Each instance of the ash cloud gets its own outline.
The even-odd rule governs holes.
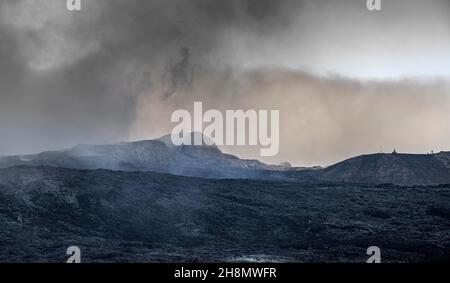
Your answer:
[[[158,121],[158,128],[152,133],[156,136],[170,132],[173,126],[167,123],[172,112],[180,107],[193,112],[193,101],[202,101],[204,110],[217,109],[224,111],[228,109],[280,109],[280,152],[276,157],[259,158],[259,147],[225,146],[221,149],[244,158],[256,158],[269,163],[279,163],[286,161],[298,166],[330,165],[347,158],[362,154],[382,152],[391,152],[395,149],[399,152],[426,153],[432,151],[450,150],[450,123],[447,117],[450,106],[450,82],[446,79],[407,79],[387,81],[363,81],[339,77],[318,77],[304,72],[285,70],[263,69],[247,71],[228,70],[198,74],[198,78],[191,89],[185,89],[169,100],[158,102],[158,111],[151,107],[157,103],[150,98],[139,103],[146,106],[140,109],[135,123],[133,139],[140,139],[151,136],[148,126],[149,121]]]
[[[194,66],[216,65],[221,59],[215,48],[227,28],[236,25],[255,32],[270,33],[282,28],[290,17],[286,13],[298,5],[295,1],[246,0],[242,1],[196,0],[191,1],[179,0],[164,1],[130,0],[105,0],[83,1],[83,11],[77,13],[66,11],[65,1],[53,0],[5,0],[0,5],[0,54],[2,63],[0,67],[1,96],[0,111],[0,136],[0,154],[9,154],[38,151],[43,149],[58,148],[79,143],[108,142],[127,139],[139,107],[137,103],[141,96],[157,96],[162,99],[172,96],[180,88],[188,87],[191,83]]]
[[[281,110],[283,124],[280,156],[272,162],[289,161],[297,165],[326,164],[353,155],[376,150],[382,145],[387,149],[396,146],[407,151],[422,151],[426,148],[443,149],[448,142],[448,123],[442,120],[448,105],[450,71],[445,63],[450,53],[449,2],[445,0],[423,1],[391,0],[378,15],[367,13],[364,1],[228,0],[83,0],[83,11],[74,13],[66,10],[64,0],[4,0],[0,4],[0,154],[18,154],[65,147],[81,143],[100,143],[134,139],[155,138],[171,131],[170,115],[174,109],[192,107],[192,102],[201,100],[210,108],[226,109],[253,108]],[[249,149],[231,149],[245,157],[258,157]],[[372,81],[365,76],[379,73],[382,80]],[[427,133],[416,138],[418,130]],[[413,77],[401,79],[398,74]]]

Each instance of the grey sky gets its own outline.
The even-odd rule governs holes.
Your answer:
[[[450,50],[450,0],[383,0],[382,12],[368,12],[364,0],[303,1],[271,0],[84,0],[82,12],[68,12],[63,0],[3,0],[0,4],[0,154],[18,154],[65,147],[80,143],[93,143],[152,138],[171,130],[170,113],[177,108],[189,108],[195,100],[202,99],[212,108],[280,108],[282,115],[281,155],[268,162],[289,161],[299,165],[328,164],[349,156],[377,150],[381,144],[387,150],[395,146],[401,150],[419,152],[431,149],[450,149],[449,124],[446,114],[449,108]],[[226,149],[246,157],[256,157],[252,149],[233,148]]]

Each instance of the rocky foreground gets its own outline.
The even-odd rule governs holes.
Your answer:
[[[311,185],[289,182],[202,179],[147,172],[128,172],[101,170],[85,170],[22,166],[0,170],[0,262],[63,262],[66,258],[66,249],[74,244],[82,249],[82,262],[175,262],[255,261],[298,262],[366,262],[368,246],[380,246],[383,262],[427,262],[450,261],[450,186],[420,187],[337,185]]]
[[[264,181],[286,181],[307,184],[338,183],[382,185],[383,184],[393,184],[403,186],[432,186],[450,184],[450,152],[441,152],[434,154],[390,154],[382,153],[362,155],[351,158],[325,168],[319,167],[299,168],[283,165],[269,165],[256,160],[245,160],[232,155],[223,153],[217,146],[174,146],[171,142],[169,135],[159,139],[101,145],[80,145],[64,150],[43,152],[38,154],[0,157],[0,168],[7,168],[17,166],[45,166],[92,170],[102,169],[133,172],[137,171],[146,172],[150,171],[184,176],[217,179],[248,179]]]

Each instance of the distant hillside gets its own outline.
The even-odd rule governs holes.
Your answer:
[[[363,155],[343,161],[318,172],[317,176],[320,180],[335,182],[362,183],[377,184],[390,183],[400,185],[427,185],[450,184],[450,152],[442,152],[437,154],[379,154]]]
[[[5,168],[22,165],[59,167],[77,169],[104,169],[120,171],[148,171],[166,173],[177,175],[219,179],[245,179],[302,182],[307,183],[317,183],[330,182],[334,183],[381,184],[388,183],[407,186],[416,185],[431,185],[450,184],[450,152],[444,152],[433,154],[375,154],[358,156],[341,162],[329,167],[297,168],[285,163],[278,165],[269,165],[256,160],[245,160],[232,155],[223,153],[217,146],[175,146],[171,143],[170,136],[165,136],[160,139],[104,145],[79,145],[66,150],[56,151],[49,151],[31,155],[0,157],[0,168]]]
[[[4,168],[21,165],[40,166],[48,166],[78,169],[105,169],[125,171],[150,171],[168,173],[179,175],[215,178],[248,178],[255,179],[278,178],[286,178],[275,172],[266,174],[262,172],[268,170],[273,171],[284,170],[284,167],[267,165],[256,160],[244,160],[232,155],[222,153],[216,146],[173,146],[170,142],[170,137],[166,136],[159,139],[125,143],[102,145],[79,145],[66,150],[56,151],[48,151],[33,155],[0,157],[0,168]]]

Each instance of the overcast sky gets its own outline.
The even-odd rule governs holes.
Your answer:
[[[366,10],[366,0],[228,0],[82,0],[82,12],[68,12],[64,0],[1,0],[0,5],[0,155],[15,154],[62,148],[81,143],[100,143],[152,138],[170,132],[173,126],[170,122],[171,111],[180,108],[192,108],[193,101],[203,101],[206,108],[231,109],[279,109],[281,113],[280,155],[263,161],[272,162],[288,161],[296,165],[326,165],[358,154],[393,150],[423,153],[430,150],[450,150],[450,12],[450,0],[382,0],[382,11],[373,12]],[[257,158],[258,151],[253,148],[225,148],[242,157]]]

